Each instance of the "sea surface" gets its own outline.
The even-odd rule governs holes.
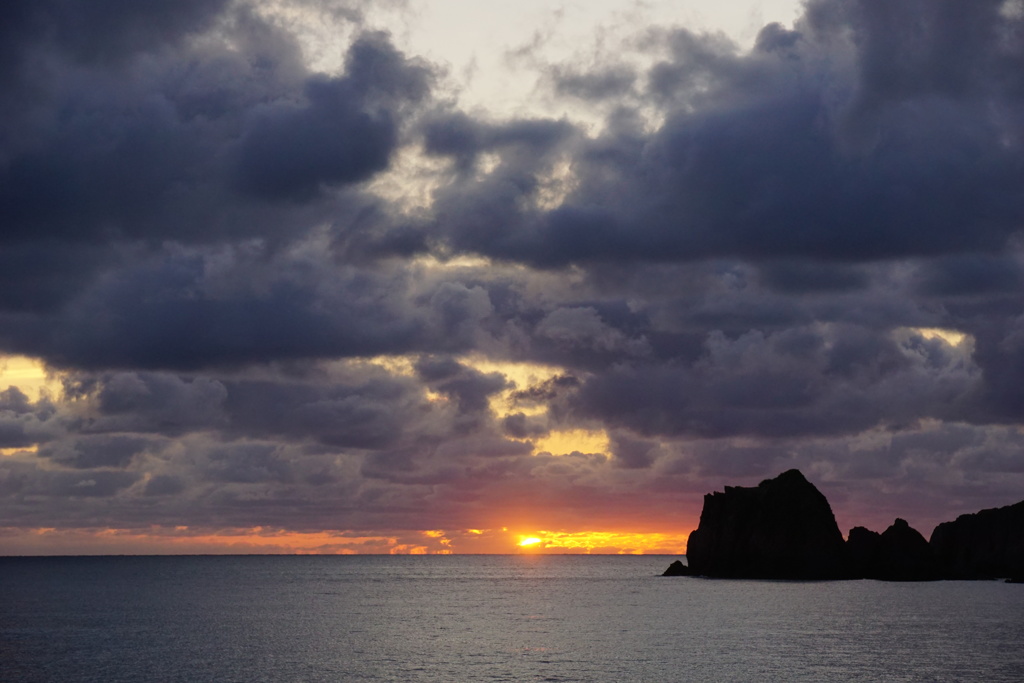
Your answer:
[[[0,558],[0,681],[146,682],[357,681],[592,681],[596,682],[759,681],[1024,681],[1024,586],[993,581],[916,583],[740,581],[658,576],[674,558],[666,556],[329,556]]]

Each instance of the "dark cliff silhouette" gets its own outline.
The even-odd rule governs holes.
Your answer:
[[[930,539],[930,544],[945,575],[957,579],[971,579],[1005,577],[1024,578],[1024,501],[1012,505],[959,516],[955,521],[942,523],[935,528]]]
[[[877,550],[867,570],[861,577],[893,581],[916,581],[937,580],[942,576],[932,550],[926,539],[903,519],[897,518],[891,526],[880,535]]]
[[[881,534],[861,526],[857,526],[851,529],[848,535],[846,546],[848,555],[851,576],[858,578],[867,578],[874,572],[881,546]]]
[[[941,578],[941,573],[933,551],[924,537],[904,520],[897,518],[893,524],[882,534],[860,527],[855,527],[849,531],[846,546],[850,562],[850,577],[855,578],[864,578],[894,581],[909,581],[932,580]]]
[[[893,581],[923,581],[952,578],[963,579],[1006,577],[1021,580],[1024,575],[1024,502],[1001,508],[981,511],[937,526],[929,542],[903,519],[898,519],[881,534],[859,526],[852,529],[844,542],[827,499],[795,468],[762,482],[756,487],[725,487],[725,491],[705,495],[699,526],[689,537],[686,565],[674,561],[664,576],[814,580],[866,578]]]
[[[760,483],[756,488],[726,487],[724,492],[706,494],[698,529],[689,536],[687,556],[690,571],[694,574],[712,577],[788,579],[833,579],[846,577],[849,571],[844,542],[827,499],[795,469]]]

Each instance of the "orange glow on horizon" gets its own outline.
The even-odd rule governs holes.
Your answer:
[[[680,554],[685,550],[686,535],[659,533],[536,531],[527,533],[508,529],[416,530],[389,532],[320,531],[302,532],[260,527],[213,530],[178,526],[143,529],[115,529],[0,528],[0,555],[69,555],[222,554],[505,554],[520,552],[555,554]]]
[[[684,554],[688,534],[613,532],[592,531],[588,532],[538,531],[528,535],[521,535],[518,546],[532,550],[555,554]]]

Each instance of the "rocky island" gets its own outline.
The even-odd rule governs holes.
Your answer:
[[[725,491],[706,494],[698,528],[690,534],[687,552],[688,566],[677,560],[663,574],[667,576],[810,580],[856,579],[865,578],[893,581],[919,581],[943,579],[1024,578],[1024,501],[1010,506],[960,516],[956,521],[939,524],[929,541],[899,517],[881,534],[862,527],[852,528],[844,541],[826,497],[795,468],[752,487],[725,487]]]
[[[691,572],[698,575],[734,578],[800,579],[826,579],[845,578],[848,570],[843,538],[827,499],[794,468],[753,488],[726,487],[724,492],[706,494],[698,529],[690,533],[687,556]]]

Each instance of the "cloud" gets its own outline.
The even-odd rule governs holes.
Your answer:
[[[287,3],[289,20],[258,3],[11,2],[0,11],[0,349],[42,359],[65,392],[37,398],[10,376],[0,388],[0,500],[11,524],[29,528],[268,528],[309,531],[452,530],[444,539],[505,527],[677,530],[698,514],[701,495],[726,483],[748,484],[798,465],[827,490],[842,519],[884,527],[890,511],[928,523],[1014,499],[1024,481],[1017,433],[1024,399],[1022,73],[1021,16],[995,0],[959,3],[811,0],[793,26],[766,25],[750,48],[681,26],[641,26],[610,49],[607,36],[561,63],[515,62],[536,72],[536,101],[504,113],[461,104],[456,77],[405,48],[405,36],[378,31],[361,3]],[[607,454],[567,443],[564,456],[538,452],[541,438],[601,435]],[[331,44],[312,47],[302,25],[329,21]],[[338,68],[310,56],[334,51]]]
[[[411,64],[393,47],[385,34],[365,34],[348,49],[346,77],[340,78],[310,78],[305,85],[305,106],[296,106],[289,101],[254,108],[243,131],[236,159],[235,182],[242,191],[270,200],[308,200],[327,187],[363,181],[386,169],[397,145],[398,129],[396,106],[404,101],[419,101],[429,93],[431,72],[426,66]]]
[[[719,332],[708,336],[704,354],[690,366],[622,366],[587,381],[568,401],[569,410],[647,435],[689,435],[705,437],[745,435],[769,438],[819,434],[856,433],[880,424],[907,424],[923,418],[969,419],[972,393],[978,389],[980,374],[962,351],[951,350],[945,342],[912,335],[896,339],[849,327],[786,330],[769,336],[754,330],[732,340]]]
[[[29,399],[27,395],[15,386],[11,386],[0,392],[0,448],[24,448],[47,442],[62,433],[56,407],[49,399],[44,398],[34,402]]]
[[[113,468],[126,468],[135,456],[149,449],[159,450],[162,446],[162,442],[135,436],[103,436],[83,436],[76,439],[47,444],[38,450],[40,456],[74,469]]]
[[[1019,20],[998,12],[998,2],[967,10],[962,22],[950,10],[907,3],[907,15],[882,18],[859,3],[816,2],[792,32],[771,24],[763,30],[753,51],[743,54],[729,40],[678,29],[665,35],[669,56],[647,72],[647,90],[664,122],[650,133],[612,126],[573,151],[577,186],[556,209],[527,211],[528,201],[515,206],[491,181],[451,189],[473,213],[500,216],[501,230],[481,221],[474,230],[453,223],[450,240],[454,248],[546,267],[627,259],[654,261],[733,257],[755,260],[789,258],[858,262],[1001,248],[1016,230],[1024,210],[1019,191],[1021,176],[1016,84],[1005,67],[1019,57],[1020,47],[1009,38]],[[891,55],[894,31],[911,16],[926,34],[920,41],[902,41],[898,58]],[[953,69],[942,68],[951,54],[971,53]],[[535,190],[526,182],[517,183],[524,201]]]
[[[646,342],[642,338],[630,340],[620,331],[605,324],[594,307],[577,307],[575,308],[560,308],[548,314],[535,328],[535,333],[558,344],[601,352],[624,351],[629,354],[644,355],[647,350]]]

